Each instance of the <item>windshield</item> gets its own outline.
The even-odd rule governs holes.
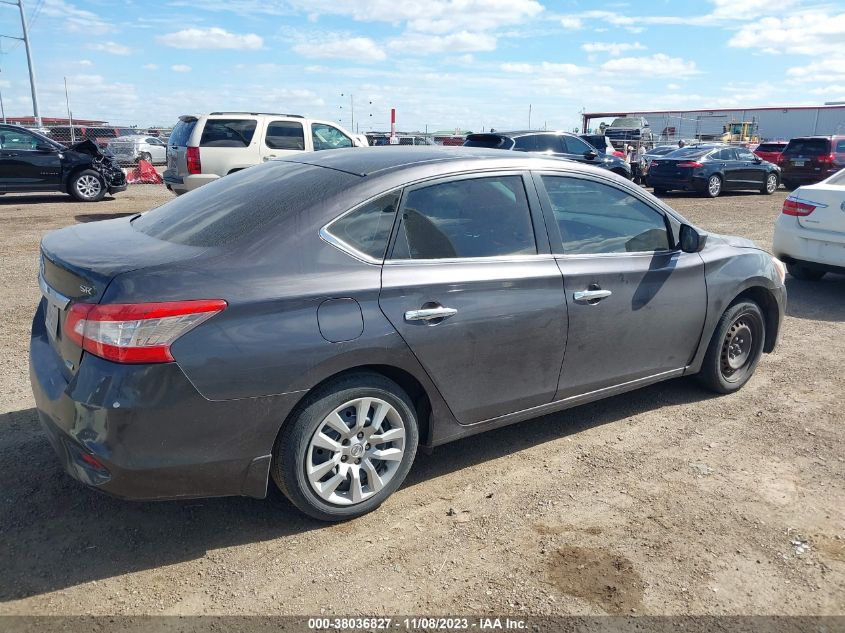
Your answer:
[[[220,246],[235,242],[245,235],[320,202],[337,194],[359,178],[346,173],[298,163],[274,161],[237,172],[170,201],[136,218],[131,224],[135,229],[157,239],[192,246]]]
[[[615,118],[611,124],[611,127],[638,128],[641,127],[643,123],[641,119],[634,117]]]

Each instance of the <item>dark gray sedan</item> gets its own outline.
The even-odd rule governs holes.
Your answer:
[[[763,352],[771,352],[777,340],[786,300],[783,264],[745,239],[703,233],[653,196],[606,170],[534,155],[485,150],[410,147],[317,153],[249,168],[137,216],[65,228],[45,236],[41,249],[41,300],[31,330],[31,381],[40,418],[66,470],[82,482],[123,498],[146,499],[227,495],[265,496],[270,478],[305,513],[323,520],[343,520],[373,510],[402,484],[419,446],[428,447],[676,377],[696,374],[704,385],[723,394],[737,390],[750,378]]]

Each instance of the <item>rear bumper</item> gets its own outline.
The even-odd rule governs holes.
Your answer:
[[[108,191],[111,194],[117,193],[125,191],[128,187],[127,183],[122,185],[109,186]]]
[[[68,382],[61,371],[62,360],[49,342],[44,328],[43,307],[39,307],[34,320],[30,349],[30,380],[40,421],[65,471],[83,483],[120,498],[143,500],[240,495],[262,498],[266,495],[272,447],[281,424],[301,394],[216,402],[203,399],[175,363],[152,365],[121,365],[85,353],[74,377]]]
[[[191,191],[220,178],[220,176],[213,174],[201,174],[189,175],[184,177],[172,176],[165,174],[163,178],[166,187],[178,195]]]
[[[842,169],[841,165],[829,168],[808,170],[806,169],[798,169],[782,166],[781,181],[789,181],[790,183],[811,184],[824,180],[833,175]]]
[[[834,272],[842,272],[845,267],[845,234],[804,229],[798,223],[794,216],[780,215],[777,221],[773,241],[773,254],[780,259],[788,263],[803,263],[812,264],[816,267]]]

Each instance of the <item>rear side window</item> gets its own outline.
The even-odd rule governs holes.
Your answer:
[[[537,147],[535,151],[542,152],[550,152],[559,153],[566,152],[566,147],[563,143],[563,138],[556,135],[549,134],[535,135]]]
[[[266,131],[265,144],[270,148],[284,150],[305,150],[303,125],[299,122],[285,121],[273,121],[269,123]]]
[[[537,151],[537,135],[529,135],[527,136],[517,137],[514,141],[514,150],[532,152]]]
[[[346,173],[298,163],[271,161],[230,175],[202,187],[185,196],[180,196],[136,218],[131,224],[135,229],[157,239],[192,246],[221,246],[229,244],[254,231],[284,221],[288,217],[337,195],[359,178]]]
[[[187,146],[190,136],[197,122],[195,118],[190,120],[179,120],[174,127],[169,138],[169,145],[182,147]]]
[[[845,140],[841,140],[837,141],[835,149],[835,153],[845,153]]]
[[[430,259],[487,257],[537,253],[531,218],[522,176],[500,176],[495,177],[465,179],[418,188],[408,192],[402,209],[400,225],[392,257],[396,259]]]
[[[542,180],[549,196],[562,238],[562,253],[567,254],[596,254],[665,251],[670,249],[669,237],[664,216],[630,194],[611,186],[589,180],[559,176],[543,176]]]
[[[258,122],[254,119],[208,119],[203,130],[200,142],[200,147],[246,147],[250,145]]]
[[[399,193],[392,193],[373,200],[333,221],[326,229],[329,234],[360,252],[374,259],[383,260],[395,218],[399,197]]]
[[[584,154],[590,151],[595,151],[592,147],[579,138],[571,136],[561,136],[560,140],[565,143],[567,152],[571,154]]]
[[[792,139],[783,154],[796,155],[818,155],[830,153],[830,141],[827,139],[804,138],[806,139]]]
[[[517,146],[514,145],[514,140],[507,137],[496,134],[476,134],[468,136],[463,145],[467,147],[478,147],[496,149],[519,149],[518,144],[521,139],[517,139]]]

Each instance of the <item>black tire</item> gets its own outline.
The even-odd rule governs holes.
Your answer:
[[[666,189],[659,188],[655,187],[654,189],[653,187],[653,194],[656,195],[665,195],[667,191]]]
[[[763,184],[762,184],[760,192],[765,195],[770,195],[774,193],[777,189],[779,185],[779,180],[777,174],[773,172],[767,174]]]
[[[813,268],[801,264],[793,263],[787,263],[786,266],[789,273],[794,278],[804,281],[819,281],[826,273],[826,271]]]
[[[396,383],[380,374],[361,372],[348,375],[327,383],[313,392],[295,411],[282,429],[274,446],[271,473],[276,485],[295,506],[304,513],[318,520],[333,522],[348,520],[375,510],[402,484],[414,460],[418,443],[418,425],[414,407],[409,397]],[[345,404],[360,398],[377,398],[389,404],[400,417],[405,431],[403,453],[397,468],[385,486],[362,501],[347,505],[331,503],[317,494],[308,478],[306,469],[313,458],[309,453],[309,445],[318,432],[325,429],[327,417],[334,411]],[[324,476],[341,474],[339,463]],[[360,466],[365,476],[359,480],[370,483],[364,466]],[[336,489],[341,489],[348,481],[344,480]],[[346,468],[353,468],[345,457]],[[348,482],[350,496],[352,483],[351,478]],[[369,428],[371,420],[368,416],[366,422]],[[354,424],[354,418],[350,418],[350,424]],[[324,461],[332,461],[327,455]]]
[[[722,193],[723,182],[722,177],[717,174],[714,174],[709,177],[706,185],[703,191],[703,195],[707,197],[714,198],[718,197]]]
[[[784,179],[783,178],[782,183],[786,189],[791,190],[795,190],[793,189],[797,188],[797,184],[790,180]]]
[[[94,202],[102,200],[107,191],[105,183],[102,176],[97,171],[90,169],[86,169],[73,174],[68,182],[68,192],[74,200],[81,202]]]
[[[137,159],[139,163],[142,159],[152,164],[152,159],[150,154],[146,152],[140,152],[137,158]]]
[[[740,300],[729,307],[719,320],[710,342],[701,368],[697,376],[698,381],[707,388],[718,393],[727,394],[739,390],[752,376],[762,354],[765,343],[765,319],[761,309],[755,302],[748,300]]]

